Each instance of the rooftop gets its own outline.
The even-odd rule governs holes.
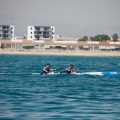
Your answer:
[[[96,44],[94,40],[93,42],[91,41],[92,42],[85,41],[87,42],[81,41],[57,41],[47,40],[43,41],[45,40],[33,41],[24,39],[21,39],[17,40],[0,40],[0,43],[3,44],[26,44],[41,45],[66,45],[81,46],[91,46],[89,45],[96,46],[120,46],[120,42],[96,42]]]

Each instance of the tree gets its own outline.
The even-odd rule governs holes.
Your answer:
[[[92,36],[88,38],[90,39],[88,40],[94,41],[94,37]]]
[[[116,33],[112,35],[112,38],[114,42],[118,41],[118,37],[119,39],[118,34],[117,35]]]
[[[78,41],[88,41],[84,38],[79,38]]]
[[[104,34],[99,34],[101,35],[95,35],[97,36],[93,37],[93,41],[105,41],[110,40],[110,37],[108,35]]]
[[[78,41],[88,41],[88,37],[86,36],[82,37],[84,38],[79,38]]]
[[[82,38],[88,40],[88,38],[89,37],[85,36]]]

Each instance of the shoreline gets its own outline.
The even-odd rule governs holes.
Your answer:
[[[83,50],[77,51],[72,51],[66,50],[62,51],[58,50],[27,50],[23,51],[13,50],[0,50],[0,54],[17,54],[21,55],[19,54],[24,55],[52,55],[63,56],[61,55],[66,56],[120,56],[120,51],[81,51]]]

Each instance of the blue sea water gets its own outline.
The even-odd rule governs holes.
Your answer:
[[[60,75],[41,75],[39,74],[42,70],[46,63],[50,63],[52,68],[67,68],[70,64],[74,64],[74,67],[78,69],[78,72],[91,72],[116,71],[120,72],[120,57],[95,57],[73,56],[51,56],[29,55],[0,55],[0,120],[120,120],[120,76],[101,76],[95,75],[97,76],[89,75],[70,75],[66,74]],[[55,72],[61,71],[59,69]]]

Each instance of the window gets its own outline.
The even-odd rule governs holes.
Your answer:
[[[10,28],[13,29],[13,27]]]
[[[9,36],[8,35],[4,35],[5,38]]]
[[[31,37],[32,39],[32,36]]]
[[[32,31],[32,28],[31,29]]]
[[[1,38],[1,34],[0,36]]]
[[[31,33],[32,35],[32,32]]]
[[[13,32],[14,31],[11,31],[11,35]]]
[[[46,32],[43,32],[44,35],[46,35]]]

